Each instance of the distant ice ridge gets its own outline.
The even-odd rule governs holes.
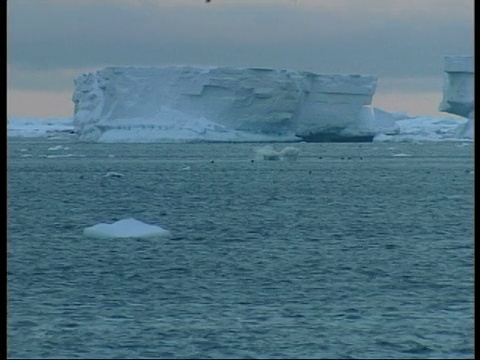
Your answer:
[[[95,73],[83,74],[75,80],[74,103],[74,126],[80,140],[97,142],[210,141],[292,141],[309,140],[324,136],[328,137],[347,138],[367,136],[373,137],[378,131],[371,127],[372,121],[366,118],[364,107],[370,104],[376,87],[376,78],[368,75],[321,75],[310,72],[252,68],[210,67],[109,67]]]
[[[63,134],[64,135],[71,135],[74,133],[73,118],[28,118],[12,117],[7,119],[7,137],[50,137]]]
[[[409,117],[402,119],[395,120],[395,128],[396,132],[392,134],[382,133],[375,136],[373,141],[389,141],[400,142],[423,141],[467,141],[472,139],[470,129],[470,138],[466,132],[462,130],[468,123],[468,119],[448,117],[443,118],[425,117]]]

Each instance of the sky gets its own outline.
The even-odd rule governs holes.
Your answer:
[[[72,99],[75,78],[84,73],[93,72],[108,66],[157,66],[178,65],[260,67],[311,71],[322,74],[370,74],[379,78],[372,104],[388,111],[406,111],[409,115],[450,116],[437,110],[442,97],[444,55],[474,55],[474,0],[211,0],[210,4],[202,0],[8,0],[7,5],[7,116],[30,117],[72,117],[74,105]]]

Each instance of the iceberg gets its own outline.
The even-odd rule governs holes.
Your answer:
[[[443,97],[438,110],[459,116],[459,118],[448,117],[442,118],[420,116],[410,117],[400,113],[390,113],[377,109],[374,118],[379,123],[387,124],[389,120],[394,120],[394,127],[390,132],[383,130],[374,137],[373,141],[446,141],[473,140],[474,116],[474,75],[473,58],[469,56],[445,56],[444,61],[444,72]],[[381,122],[380,117],[385,119]]]
[[[33,119],[11,118],[7,120],[7,136],[46,136],[52,138],[73,134],[82,142],[167,142],[301,142],[416,141],[472,141],[474,136],[473,58],[468,56],[447,56],[444,61],[445,73],[442,101],[438,108],[457,117],[410,116],[403,112],[389,112],[370,105],[376,88],[376,78],[368,75],[322,75],[311,72],[254,68],[208,67],[109,67],[94,73],[83,74],[74,80],[75,88],[72,99],[75,105],[73,119]],[[272,148],[261,150],[260,158],[275,160],[297,158],[294,150],[281,154]]]
[[[444,77],[443,98],[439,106],[439,110],[467,118],[468,120],[466,123],[459,126],[456,133],[457,138],[474,139],[474,65],[472,56],[446,56],[444,59],[444,69],[445,73]]]
[[[473,57],[469,56],[446,56],[444,59],[444,75],[443,98],[439,106],[439,110],[467,118],[473,118],[474,102],[474,70]]]
[[[130,218],[121,220],[111,224],[100,223],[90,227],[85,228],[83,232],[84,236],[103,239],[124,238],[147,238],[170,237],[170,232],[158,226],[146,224],[133,218]]]
[[[93,73],[83,74],[74,80],[75,88],[72,99],[74,103],[74,128],[81,141],[96,142],[176,142],[211,141],[370,141],[378,131],[372,122],[370,104],[376,88],[377,79],[369,75],[322,75],[310,72],[256,68],[207,67],[109,67]]]
[[[373,140],[375,142],[383,142],[387,141],[400,142],[425,141],[458,141],[459,139],[458,133],[460,128],[464,126],[468,123],[468,119],[448,117],[443,118],[418,116],[416,117],[408,117],[401,119],[395,120],[395,126],[396,132],[393,134],[381,133],[375,136]]]

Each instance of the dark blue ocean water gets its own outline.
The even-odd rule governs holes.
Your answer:
[[[473,358],[473,144],[445,143],[294,144],[301,152],[297,161],[252,161],[256,144],[81,144],[70,140],[8,139],[8,357],[13,358],[416,358]],[[170,230],[172,239],[138,239],[100,240],[83,237],[83,228],[102,222],[112,222],[130,217]],[[103,178],[109,170],[124,174],[122,178]],[[70,149],[47,150],[59,144]]]

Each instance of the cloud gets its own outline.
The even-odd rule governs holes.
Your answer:
[[[206,5],[202,0],[148,1],[104,0],[100,1],[84,0],[55,1],[18,0],[8,3],[8,62],[16,67],[43,70],[114,65],[159,65],[177,63],[235,65],[265,65],[307,69],[322,72],[366,72],[381,75],[432,75],[441,72],[443,54],[473,53],[473,17],[468,10],[473,8],[473,1],[413,0],[354,0],[316,1],[300,0],[295,4],[290,1],[247,3],[219,0]]]

